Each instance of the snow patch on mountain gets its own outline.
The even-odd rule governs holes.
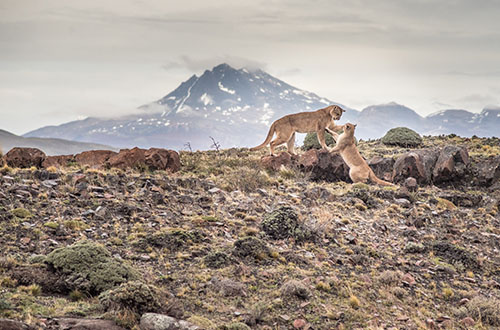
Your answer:
[[[219,89],[227,93],[231,94],[235,94],[235,90],[232,90],[223,86],[223,85],[219,80],[218,85]]]
[[[204,93],[200,98],[201,101],[205,106],[213,104],[213,100],[211,96],[206,93]]]

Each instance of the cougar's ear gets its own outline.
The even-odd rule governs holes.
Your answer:
[[[356,124],[352,125],[354,126],[354,128],[358,125]]]

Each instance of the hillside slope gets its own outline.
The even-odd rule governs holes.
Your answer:
[[[260,165],[263,154],[239,148],[219,151],[181,152],[182,170],[174,174],[111,170],[107,171],[74,167],[58,171],[1,168],[0,176],[0,253],[5,256],[0,263],[1,287],[0,316],[57,329],[58,319],[66,317],[107,318],[131,329],[145,312],[158,312],[189,321],[203,329],[281,329],[430,328],[483,329],[500,327],[500,215],[500,172],[489,185],[471,185],[467,180],[448,186],[420,185],[415,191],[342,182],[311,181],[309,175],[296,168],[281,168],[276,171],[264,171]],[[473,166],[500,155],[498,140],[440,137],[424,139],[424,150],[451,144],[467,147]],[[70,251],[86,251],[96,242],[88,262],[105,262],[114,267],[95,266],[89,278],[77,273],[81,263],[68,267],[63,263],[74,259],[55,258],[63,253],[60,247],[70,247]],[[385,146],[376,141],[360,141],[358,145],[363,156],[397,157],[412,150]],[[102,270],[115,271],[113,278]]]
[[[11,149],[15,147],[28,147],[37,148],[49,155],[61,155],[74,154],[89,150],[118,150],[116,148],[101,144],[95,143],[88,143],[71,141],[55,138],[38,138],[32,137],[28,138],[22,137],[0,129],[0,151],[6,153]]]

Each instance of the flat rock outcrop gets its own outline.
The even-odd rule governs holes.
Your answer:
[[[26,168],[34,166],[38,168],[59,167],[64,167],[68,166],[72,163],[88,166],[95,168],[104,169],[113,167],[125,170],[129,168],[137,169],[166,170],[172,172],[177,172],[181,167],[179,154],[175,151],[171,150],[158,148],[142,149],[136,147],[132,149],[123,149],[118,153],[108,150],[97,150],[87,151],[74,155],[46,156],[41,150],[34,148],[13,148],[4,157],[0,158],[0,167],[5,163],[11,167]]]

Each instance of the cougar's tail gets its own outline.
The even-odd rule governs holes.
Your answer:
[[[387,181],[382,180],[377,177],[374,173],[373,170],[370,169],[369,179],[373,182],[380,185],[387,186],[393,186],[394,184]]]
[[[264,142],[258,146],[249,149],[252,151],[258,150],[263,148],[270,143],[275,131],[275,123],[273,123],[270,128],[267,136]]]

